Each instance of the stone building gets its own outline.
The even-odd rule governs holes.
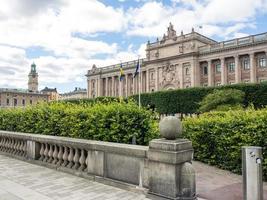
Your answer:
[[[78,99],[83,99],[87,98],[87,90],[82,88],[75,87],[75,90],[74,91],[62,94],[60,94],[59,99],[60,100]]]
[[[215,86],[239,83],[258,83],[267,80],[267,63],[266,59],[267,49],[267,33],[261,34],[219,42],[204,36],[196,32],[192,29],[191,33],[184,35],[182,31],[178,36],[171,23],[170,24],[166,34],[160,39],[153,43],[148,42],[146,49],[146,58],[141,59],[141,86],[140,88],[142,93],[155,91],[193,87]],[[117,96],[120,94],[127,96],[138,93],[139,88],[138,83],[139,78],[133,78],[137,61],[131,61],[122,64],[125,76],[121,84],[119,80],[120,70],[120,64],[97,68],[94,64],[91,70],[87,71],[88,97],[92,98],[100,96]]]
[[[59,99],[59,95],[56,88],[51,88],[45,87],[42,91],[41,89],[41,93],[44,94],[48,95],[48,101],[58,101]]]
[[[28,89],[24,89],[6,88],[0,88],[0,108],[13,107],[23,107],[29,105],[34,105],[38,103],[39,102],[47,102],[48,100],[48,96],[47,94],[43,94],[38,91],[38,74],[36,70],[36,65],[33,63],[31,66],[31,70],[28,76],[29,80],[28,81]]]

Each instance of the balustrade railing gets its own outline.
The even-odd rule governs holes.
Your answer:
[[[63,145],[47,143],[40,143],[40,150],[39,154],[40,156],[38,160],[43,162],[50,163],[57,166],[58,167],[63,166],[61,167],[66,167],[75,170],[82,171],[86,171],[87,167],[87,150],[82,148],[75,147]]]
[[[69,172],[75,174],[79,174],[85,177],[101,177],[106,180],[111,179],[145,187],[143,186],[147,186],[147,180],[144,180],[145,161],[147,158],[147,153],[148,147],[142,146],[122,144],[88,140],[53,136],[33,134],[20,133],[4,131],[0,131],[0,153],[7,155],[37,164]],[[116,162],[120,163],[115,169],[114,166]]]
[[[26,140],[18,139],[10,137],[0,137],[0,151],[5,152],[5,153],[13,155],[22,157],[26,157],[27,155],[27,142]]]
[[[199,52],[202,53],[207,53],[219,50],[224,50],[222,49],[236,47],[246,45],[263,42],[267,41],[267,33],[264,33],[256,35],[240,38],[235,39],[221,42],[220,43],[216,43],[211,45],[207,45],[200,47],[199,48]]]

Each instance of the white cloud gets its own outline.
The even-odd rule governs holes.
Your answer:
[[[203,25],[203,33],[207,33],[207,36],[213,36],[219,34],[223,37],[227,38],[247,27],[251,27],[250,24],[253,24],[257,13],[267,13],[267,0],[208,0],[197,1],[195,0],[173,0],[174,6],[171,7],[155,1],[146,3],[140,7],[131,9],[128,16],[131,25],[127,33],[132,36],[137,36],[160,37],[169,22],[173,23],[178,32],[182,30],[185,32],[189,32],[192,27],[198,27],[199,25]],[[228,28],[228,33],[221,31]],[[238,26],[233,25],[238,23]]]
[[[182,29],[185,33],[191,31],[192,27],[204,35],[211,37],[216,35],[228,39],[234,37],[247,36],[241,31],[247,28],[256,28],[255,18],[258,13],[267,13],[267,0],[172,0],[173,5],[167,5],[162,1],[155,1],[134,0],[139,3],[137,7],[126,9],[109,6],[96,0],[1,0],[0,13],[0,87],[27,87],[27,76],[32,60],[27,57],[26,50],[30,47],[37,47],[50,53],[34,59],[37,65],[41,85],[69,83],[85,81],[84,73],[94,64],[101,67],[117,63],[137,59],[138,55],[145,58],[146,43],[142,44],[136,49],[136,44],[130,45],[125,49],[121,48],[128,42],[101,41],[97,36],[105,36],[111,33],[120,33],[123,41],[130,40],[135,36],[152,37],[161,37],[165,32],[169,22],[173,23],[178,35]],[[197,30],[198,25],[203,25],[203,30]],[[119,1],[127,4],[126,0]]]

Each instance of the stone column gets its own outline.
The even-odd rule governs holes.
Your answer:
[[[235,57],[235,83],[240,83],[241,81],[241,70],[240,66],[239,57],[237,54]]]
[[[196,69],[194,65],[194,62],[192,62],[190,63],[191,67],[190,65],[191,73],[190,71],[191,83],[191,87],[195,87],[195,73]]]
[[[126,97],[128,97],[128,74],[125,74],[125,80],[126,84],[125,93]]]
[[[180,69],[180,78],[179,76],[180,84],[180,89],[183,89],[184,87],[184,73],[183,64],[181,64]]]
[[[100,95],[100,78],[99,76],[96,80],[97,84],[96,91],[96,97],[99,97]]]
[[[111,86],[112,84],[111,89],[111,96],[116,96],[115,93],[115,78],[116,77],[112,76],[112,82]]]
[[[149,144],[148,157],[149,177],[149,194],[156,195],[168,199],[179,200],[177,199],[195,200],[196,198],[195,171],[191,163],[193,155],[193,150],[191,141],[184,139],[176,139],[176,137],[181,137],[182,127],[180,120],[175,117],[171,116],[163,119],[160,123],[160,134],[165,138],[152,140]]]
[[[224,58],[222,58],[220,59],[221,63],[221,85],[225,85],[227,81],[226,80],[227,76],[226,78],[226,68],[224,60]]]
[[[89,77],[87,80],[87,97],[90,98],[91,98],[91,83]]]
[[[208,86],[214,86],[214,76],[213,71],[214,73],[214,68],[212,68],[212,61],[211,60],[207,61],[208,63]]]
[[[156,67],[155,70],[155,91],[158,91],[158,67]]]
[[[105,92],[104,96],[108,96],[108,77],[106,77],[105,80]]]
[[[149,71],[147,68],[146,75],[146,92],[149,92]]]
[[[252,83],[256,83],[256,65],[254,53],[251,53],[250,56],[250,82]]]

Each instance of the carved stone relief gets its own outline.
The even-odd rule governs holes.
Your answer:
[[[177,88],[177,87],[179,84],[178,76],[177,71],[176,69],[177,65],[173,65],[169,63],[171,62],[167,62],[164,66],[161,67],[160,74],[161,76],[159,77],[162,77],[159,83],[159,87],[162,89],[167,89],[171,88],[172,89]]]

